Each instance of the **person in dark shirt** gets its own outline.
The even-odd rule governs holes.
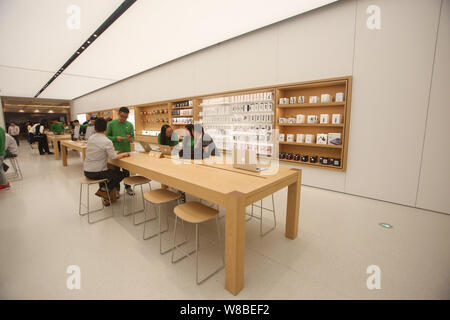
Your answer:
[[[161,127],[161,131],[158,135],[158,144],[161,145],[175,146],[178,145],[179,141],[179,137],[178,136],[169,125],[164,125]]]
[[[201,124],[189,124],[185,126],[185,127],[190,134],[183,137],[183,147],[179,154],[180,158],[201,159],[216,155],[216,146],[211,136],[204,132],[204,130]]]

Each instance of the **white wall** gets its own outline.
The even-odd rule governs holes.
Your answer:
[[[436,72],[432,73],[441,1],[403,0],[344,0],[251,33],[190,55],[74,100],[72,112],[77,113],[175,98],[259,86],[350,75],[354,76],[347,172],[338,172],[305,167],[302,174],[304,184],[412,206],[416,206],[416,198],[420,207],[450,213],[448,201],[430,189],[442,188],[444,192],[449,190],[449,185],[435,169],[435,152],[441,155],[435,137],[448,132],[448,127],[441,123],[447,97],[445,88],[432,90],[429,115],[427,120],[428,104],[431,83],[443,86],[448,85],[448,71]],[[366,26],[367,15],[366,10],[369,5],[378,5],[381,10],[381,30],[369,30]],[[443,52],[436,57],[436,63],[448,66],[448,26],[446,34],[440,31],[440,42],[447,42],[437,48]],[[422,150],[429,150],[430,156],[423,159],[422,171]],[[427,128],[436,123],[439,128],[433,131]],[[448,175],[448,167],[438,167]],[[436,198],[441,199],[438,206],[434,205]]]

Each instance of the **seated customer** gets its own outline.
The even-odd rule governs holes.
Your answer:
[[[179,154],[180,158],[201,159],[207,158],[212,155],[216,155],[216,147],[212,139],[204,130],[201,124],[189,124],[185,126],[185,127],[190,134],[183,137],[183,147]]]
[[[1,126],[0,129],[0,190],[8,190],[10,187],[10,185],[6,178],[6,176],[4,173],[3,167],[6,145],[5,141],[6,139],[6,135],[5,131]]]
[[[112,159],[120,159],[129,156],[129,152],[117,154],[114,149],[112,141],[105,136],[105,134],[107,127],[106,120],[102,118],[98,118],[95,122],[95,132],[88,140],[86,152],[86,158],[84,164],[84,173],[87,178],[95,180],[102,179],[109,179],[106,186],[109,192],[112,201],[115,201],[119,197],[115,190],[119,190],[119,184],[126,176],[122,171],[107,169],[107,161],[108,157]],[[107,206],[110,204],[108,200],[108,195],[105,188],[100,185],[100,189],[95,194],[103,198],[103,203]]]
[[[178,145],[179,141],[179,137],[178,136],[169,125],[164,125],[161,127],[161,131],[158,135],[158,144],[161,145],[175,146]]]
[[[8,134],[5,134],[5,152],[4,159],[13,158],[18,156],[18,146],[14,137]],[[3,169],[6,173],[9,169],[9,165],[8,167],[4,161],[3,163]]]

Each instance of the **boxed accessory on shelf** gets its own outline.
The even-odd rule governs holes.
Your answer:
[[[320,157],[319,159],[319,163],[324,165],[328,165],[330,164],[329,162],[329,158],[327,157]]]
[[[344,93],[342,92],[338,92],[336,93],[335,102],[343,102],[344,98]]]
[[[299,96],[298,98],[298,102],[299,104],[303,104],[305,100],[305,97],[303,96]]]
[[[279,134],[279,141],[284,141],[285,137],[285,134]]]
[[[308,115],[307,119],[307,123],[310,124],[317,124],[318,122],[318,116],[316,115]]]
[[[335,145],[341,145],[341,133],[328,133],[328,144]]]
[[[310,144],[315,143],[315,136],[312,134],[306,134],[305,137],[305,143],[309,143]]]
[[[296,104],[296,97],[290,97],[290,101],[289,99],[290,104]]]
[[[326,134],[317,134],[317,139],[316,143],[319,144],[327,144],[327,139],[328,135]]]
[[[332,99],[330,94],[322,94],[321,97],[321,103],[330,103]]]
[[[305,115],[301,114],[297,114],[296,119],[296,123],[304,123],[305,121]]]
[[[317,156],[310,156],[310,163],[316,163],[317,161]]]
[[[287,123],[287,119],[285,118],[279,118],[279,122],[280,124]]]
[[[279,159],[285,159],[286,154],[284,152],[280,152],[279,155]]]
[[[295,154],[294,153],[293,160],[298,161],[300,160],[300,154]]]
[[[332,124],[340,124],[341,122],[341,114],[332,114]]]
[[[327,114],[320,114],[320,124],[328,124],[329,122],[329,115]]]
[[[286,156],[286,160],[292,160],[293,157],[292,153],[287,153]]]
[[[305,135],[303,134],[297,134],[296,137],[296,142],[299,143],[304,143],[305,141]]]
[[[333,159],[333,162],[330,163],[334,166],[340,166],[341,164],[341,160],[339,159]]]
[[[318,96],[310,96],[309,99],[309,103],[318,103]]]
[[[304,162],[308,162],[309,157],[307,156],[309,155],[302,155],[301,157],[301,161]]]
[[[287,134],[286,137],[286,141],[289,142],[294,142],[294,134]]]
[[[289,118],[288,119],[288,123],[292,124],[296,123],[296,118],[291,117]]]

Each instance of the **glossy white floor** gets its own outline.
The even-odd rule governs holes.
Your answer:
[[[283,299],[450,299],[450,216],[308,187],[302,187],[299,237],[294,241],[284,238],[284,212],[286,204],[286,190],[275,194],[278,224],[276,230],[264,237],[260,237],[258,220],[252,219],[247,225],[245,268],[245,289],[235,298],[224,289],[224,270],[199,286],[195,285],[194,260],[186,259],[176,264],[170,264],[170,254],[160,256],[158,239],[142,240],[143,225],[133,226],[132,217],[123,217],[121,210],[123,195],[116,205],[115,217],[92,225],[88,225],[87,218],[78,216],[79,183],[82,167],[78,152],[69,151],[69,166],[64,168],[53,156],[40,156],[23,141],[20,150],[20,162],[24,176],[22,181],[12,183],[12,189],[0,192],[0,298],[7,299]],[[213,223],[201,228],[200,273],[205,274],[220,264],[220,249],[213,241],[216,235]],[[81,268],[81,290],[70,290],[65,286],[69,275],[65,271],[70,264]],[[381,289],[368,290],[366,268],[371,265],[378,265],[381,270]],[[379,226],[380,221],[394,225],[393,229],[384,229]],[[271,223],[271,214],[265,214],[266,228]],[[193,229],[188,227],[188,236],[192,239]],[[225,220],[220,219],[222,235]],[[148,226],[154,231],[157,226],[153,223]],[[159,187],[158,182],[152,182],[153,187]]]

